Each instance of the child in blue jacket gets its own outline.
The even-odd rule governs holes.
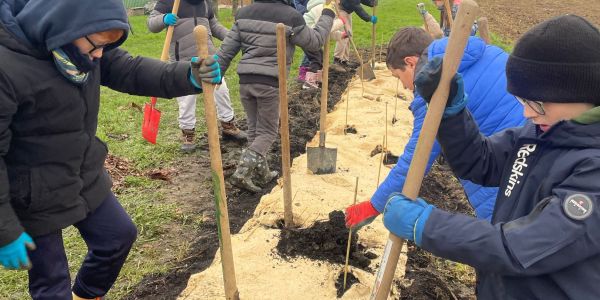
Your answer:
[[[473,266],[477,271],[477,297],[481,299],[600,299],[600,211],[600,89],[600,30],[585,19],[574,15],[566,15],[551,19],[535,26],[520,38],[508,60],[506,70],[508,89],[524,107],[524,116],[529,119],[526,125],[505,130],[489,137],[481,133],[467,104],[472,100],[464,91],[467,85],[458,72],[452,81],[453,89],[437,136],[444,154],[456,175],[485,186],[500,187],[491,223],[464,215],[445,212],[420,199],[413,201],[402,195],[393,196],[384,208],[384,224],[392,232],[402,238],[413,241],[422,248],[438,256]],[[430,99],[439,81],[442,59],[434,59],[427,64],[415,79],[417,90],[425,99]]]
[[[472,112],[475,120],[485,135],[490,135],[507,128],[522,125],[526,119],[522,116],[522,107],[506,89],[505,66],[508,56],[501,48],[488,45],[478,37],[470,37],[459,70],[464,79],[465,89],[470,101],[467,105]],[[409,108],[414,115],[413,132],[398,162],[369,200],[349,207],[346,211],[347,227],[359,227],[368,224],[381,212],[392,193],[401,192],[414,152],[427,109],[425,101],[419,93],[415,93],[415,97]],[[393,75],[399,78],[407,89],[414,90],[414,75],[429,59],[442,56],[446,50],[447,38],[433,41],[424,29],[413,27],[407,27],[399,30],[390,41],[388,48],[387,64]],[[467,180],[461,180],[468,198],[478,217],[490,220],[497,192],[496,187],[485,187]],[[437,142],[432,149],[426,173],[442,150]]]

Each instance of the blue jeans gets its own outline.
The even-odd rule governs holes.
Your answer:
[[[65,252],[61,231],[33,238],[37,248],[28,254],[33,267],[29,272],[29,289],[31,297],[35,300],[72,300],[71,290],[77,295],[84,298],[92,298],[104,296],[113,285],[120,271],[137,236],[137,230],[131,219],[112,193],[110,193],[100,206],[83,220],[74,225],[87,245],[88,251],[76,277],[72,290],[67,258]]]

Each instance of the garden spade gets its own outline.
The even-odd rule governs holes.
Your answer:
[[[337,152],[336,148],[325,148],[326,132],[326,119],[327,109],[328,87],[329,59],[329,36],[325,40],[324,51],[321,96],[320,125],[319,136],[319,147],[307,147],[307,161],[308,169],[314,174],[326,174],[335,173],[336,169]]]
[[[401,193],[411,199],[416,199],[419,193],[427,164],[450,92],[451,81],[457,71],[463,56],[472,25],[480,11],[476,2],[472,0],[463,0],[460,6],[451,31],[443,61],[442,74],[438,85],[433,95],[429,105],[415,150],[403,188]],[[370,299],[380,300],[387,299],[388,297],[403,243],[402,238],[390,233],[371,295]]]
[[[156,144],[156,140],[160,121],[161,113],[155,106],[157,101],[157,97],[151,97],[151,102],[145,104],[144,109],[143,121],[142,128],[142,134],[145,139],[152,144]]]
[[[156,108],[157,97],[151,97],[151,102],[145,104],[144,109],[143,121],[142,128],[142,137],[152,144],[156,144],[156,140],[158,132],[160,121],[161,112]],[[161,61],[167,61],[168,57],[169,47],[173,36],[174,26],[169,26],[167,30],[165,41],[161,55]],[[175,0],[173,4],[172,13],[177,15],[180,2],[180,0]]]

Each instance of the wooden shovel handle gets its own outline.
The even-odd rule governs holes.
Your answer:
[[[447,22],[447,28],[451,30],[454,25],[454,21],[452,15],[452,7],[450,4],[450,0],[444,0],[445,13]]]
[[[482,17],[478,19],[478,28],[480,37],[484,40],[487,45],[491,44],[491,40],[489,32],[488,21],[487,17]]]
[[[169,57],[169,49],[173,34],[174,30],[174,26],[168,26],[165,40],[161,56],[161,61],[167,61]],[[175,0],[173,6],[172,10],[172,14],[173,14],[177,15],[180,4],[180,0]]]
[[[211,164],[211,170],[215,199],[216,208],[217,226],[220,245],[220,251],[222,260],[223,276],[226,300],[239,300],[239,294],[236,283],[234,262],[233,258],[229,224],[227,204],[220,146],[216,113],[216,108],[214,100],[214,84],[207,83],[202,81],[205,116],[208,134],[209,151]],[[204,26],[200,25],[195,27],[194,32],[198,50],[198,56],[203,59],[208,58],[208,31]]]
[[[441,78],[438,86],[432,97],[427,112],[405,182],[402,192],[405,196],[413,200],[418,197],[425,170],[449,95],[451,81],[459,67],[470,33],[472,24],[479,13],[479,8],[476,2],[472,0],[463,0],[459,9],[453,30],[451,32],[444,57]],[[402,239],[391,233],[389,237],[371,296],[371,299],[383,300],[387,299],[403,243]]]

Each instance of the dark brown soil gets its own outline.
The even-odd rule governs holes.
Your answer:
[[[424,299],[437,299],[441,300],[452,299],[475,299],[474,287],[475,281],[474,271],[471,267],[459,264],[434,256],[427,252],[420,249],[413,242],[408,242],[408,258],[405,277],[397,284],[400,291],[400,299]],[[425,200],[439,208],[449,211],[473,215],[473,211],[465,196],[462,186],[447,166],[435,163],[430,172],[424,179],[420,194]]]
[[[334,211],[329,213],[329,220],[315,223],[312,227],[303,229],[282,229],[281,237],[276,248],[278,252],[283,258],[288,259],[301,256],[316,260],[321,260],[344,265],[347,248],[349,230],[345,226],[344,213],[341,211]],[[356,267],[369,271],[370,258],[377,257],[374,253],[366,251],[366,247],[357,243],[358,237],[357,233],[353,231],[351,239],[350,254],[349,264]]]
[[[173,180],[173,184],[165,187],[168,198],[176,203],[189,214],[203,215],[205,220],[194,232],[181,232],[177,229],[170,233],[174,239],[185,240],[192,245],[184,259],[173,263],[176,267],[166,273],[149,275],[140,282],[125,299],[175,299],[186,286],[190,275],[205,270],[211,263],[219,246],[218,241],[216,223],[214,216],[214,203],[210,178],[210,163],[206,138],[199,141],[199,150],[192,155],[184,157],[177,163],[178,173]],[[291,156],[295,157],[305,152],[306,143],[313,137],[319,127],[320,95],[318,90],[303,90],[297,87],[290,87],[288,97],[289,105]],[[236,188],[226,183],[228,213],[232,235],[237,233],[252,215],[263,193],[256,194]],[[342,73],[330,72],[328,111],[332,110],[334,105],[338,102],[354,72]],[[234,171],[242,149],[240,144],[230,141],[221,141],[224,174],[227,179]],[[280,144],[278,140],[273,146],[269,156],[269,162],[273,170],[281,170]],[[273,182],[262,191],[269,192],[276,183]],[[245,121],[240,119],[237,124],[244,129]]]
[[[477,2],[482,9],[483,15],[487,17],[489,21],[489,30],[501,36],[508,42],[515,41],[526,31],[536,24],[555,16],[567,14],[575,14],[586,18],[597,26],[600,26],[600,1],[594,0],[549,0],[545,1],[533,0],[478,0]]]
[[[356,283],[360,283],[360,280],[354,276],[354,274],[350,271],[349,270],[346,276],[346,287],[344,290],[344,271],[342,270],[339,275],[335,283],[335,286],[337,290],[337,298],[341,298],[344,294],[344,293],[350,289],[352,285]]]

